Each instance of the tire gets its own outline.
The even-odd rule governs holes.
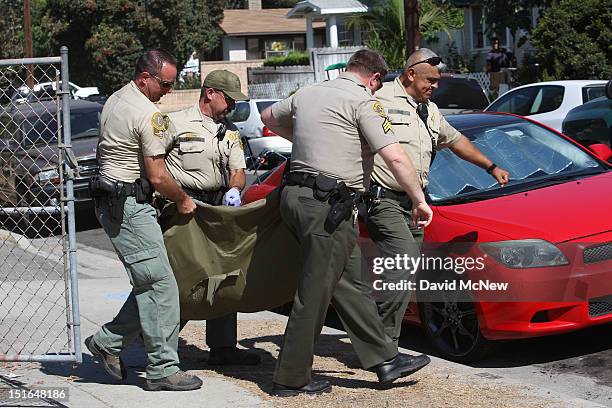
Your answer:
[[[493,351],[495,343],[483,337],[480,328],[475,303],[471,301],[471,297],[468,292],[459,290],[447,291],[436,291],[435,295],[430,294],[419,296],[419,313],[420,319],[427,338],[444,358],[461,363],[469,363],[481,360]],[[444,282],[444,273],[436,281]],[[446,280],[450,280],[446,274]]]

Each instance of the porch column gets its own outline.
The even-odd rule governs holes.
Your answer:
[[[327,30],[328,46],[334,48],[338,47],[338,37],[337,24],[337,20],[335,15],[329,15],[326,26]]]
[[[311,16],[310,14],[306,16],[306,49],[308,50],[314,47],[313,28],[312,24],[313,20],[312,15]]]

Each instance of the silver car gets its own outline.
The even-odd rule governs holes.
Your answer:
[[[252,138],[258,138],[264,136],[270,136],[274,134],[265,128],[260,116],[262,111],[279,100],[280,99],[252,99],[248,101],[237,101],[235,109],[227,116],[239,129],[241,136],[251,139]]]

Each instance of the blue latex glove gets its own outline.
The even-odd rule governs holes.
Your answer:
[[[241,206],[241,200],[240,193],[238,189],[234,187],[227,191],[224,196],[222,200],[222,205],[234,206],[238,207]]]

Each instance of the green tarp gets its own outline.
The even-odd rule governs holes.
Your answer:
[[[161,212],[160,221],[170,262],[179,287],[181,314],[181,320],[197,320],[217,317],[233,312],[255,312],[280,306],[291,301],[295,293],[298,271],[301,266],[298,243],[280,217],[279,206],[279,196],[278,189],[265,199],[240,207],[198,205],[195,215],[185,216],[178,213],[174,204],[168,206]]]

